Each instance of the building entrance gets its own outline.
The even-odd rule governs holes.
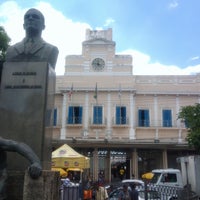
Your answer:
[[[98,181],[103,183],[106,182],[112,182],[119,181],[121,180],[130,178],[130,156],[129,151],[126,150],[128,149],[98,149],[98,167],[96,168],[98,172]],[[93,172],[93,177],[95,177],[95,165],[96,161],[94,160],[95,158],[93,153],[93,157],[92,160],[93,160],[90,171]]]

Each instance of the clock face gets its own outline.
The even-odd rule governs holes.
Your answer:
[[[99,58],[95,58],[92,62],[92,66],[95,71],[102,71],[104,69],[105,65],[105,61],[103,59]]]

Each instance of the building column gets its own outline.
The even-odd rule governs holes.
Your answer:
[[[180,108],[179,101],[179,97],[177,94],[176,99],[176,115],[178,115]],[[180,119],[178,119],[177,122],[177,127],[180,128]]]
[[[154,124],[156,132],[155,133],[155,140],[158,140],[159,138],[158,122],[158,108],[157,95],[154,95]]]
[[[106,127],[105,136],[106,139],[112,139],[112,127],[111,129],[112,125],[111,112],[111,96],[110,92],[108,92],[107,97],[107,110],[106,119],[104,115],[104,119],[106,123]]]
[[[82,131],[82,137],[87,138],[89,133],[88,132],[89,122],[90,124],[89,119],[89,104],[88,106],[89,100],[89,96],[87,91],[86,90],[85,97],[85,111],[84,115],[85,113],[84,120],[84,127]]]
[[[134,117],[135,109],[135,99],[134,94],[130,93],[130,118],[129,122],[130,120],[129,124],[130,122],[129,137],[131,139],[136,139],[135,126],[135,121]]]
[[[164,169],[168,168],[168,163],[167,154],[167,150],[165,150],[167,149],[163,150],[162,154],[164,155],[162,155],[163,159],[163,167]]]
[[[107,182],[111,182],[111,157],[110,150],[107,150],[108,153],[107,153],[105,165],[105,179]]]
[[[132,157],[131,161],[132,161],[131,166],[132,170],[131,168],[131,177],[133,173],[134,175],[135,176],[133,177],[138,178],[138,160],[137,149],[135,148],[132,153],[132,155],[131,153]]]
[[[182,141],[182,126],[181,121],[179,118],[177,121],[177,127],[179,128],[178,131],[178,142],[181,143]],[[178,116],[178,114],[180,110],[179,97],[177,94],[176,99],[176,113]]]
[[[98,180],[98,167],[99,169],[98,164],[99,166],[98,159],[98,148],[95,148],[93,152],[93,180],[96,181]]]
[[[65,139],[66,137],[66,111],[67,97],[67,93],[63,93],[63,97],[62,112],[62,121],[60,135],[60,139]]]

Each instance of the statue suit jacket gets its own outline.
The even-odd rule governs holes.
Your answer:
[[[55,67],[58,55],[58,51],[57,47],[45,42],[41,37],[40,39],[33,43],[33,44],[28,53],[25,52],[26,40],[28,39],[23,39],[21,42],[17,43],[14,45],[9,47],[6,54],[6,61],[9,62],[48,62],[54,70],[55,68]]]

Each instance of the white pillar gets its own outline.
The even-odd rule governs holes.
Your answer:
[[[156,132],[155,133],[155,139],[158,140],[159,138],[159,137],[158,133],[159,135],[158,130],[158,106],[157,95],[154,95],[154,124]]]
[[[109,130],[111,127],[111,95],[109,92],[107,95],[107,129]]]
[[[132,167],[131,171],[132,169],[131,174],[132,172],[131,177],[133,173],[136,179],[137,177],[138,179],[138,155],[137,150],[135,147],[134,150],[132,152],[132,157],[131,155],[132,159],[131,158],[132,162]]]
[[[62,112],[62,122],[61,126],[60,139],[65,139],[66,137],[66,110],[67,98],[67,94],[65,93],[63,93],[63,97]]]
[[[182,127],[180,126],[178,133],[178,143],[182,143],[183,139],[182,138]]]
[[[166,168],[164,169],[168,168],[168,164],[167,151],[165,148],[162,153],[163,161],[163,168]]]
[[[99,163],[98,160],[99,162],[98,155],[98,148],[95,148],[93,152],[93,180],[96,180],[97,182],[98,178],[98,167]]]
[[[179,100],[179,96],[177,94],[176,99],[176,116],[177,116],[180,110]],[[181,128],[180,127],[180,119],[178,119],[177,122],[177,127]]]
[[[108,153],[105,159],[106,159],[105,166],[105,177],[106,181],[111,182],[111,154],[109,149],[108,152]]]
[[[135,121],[134,117],[135,109],[135,101],[134,94],[130,93],[130,98],[129,96],[130,102],[130,117],[129,121],[130,125],[129,136],[130,139],[136,139],[135,126]]]
[[[84,129],[87,130],[88,130],[88,125],[89,123],[88,118],[89,120],[88,114],[89,116],[89,109],[88,111],[89,106],[88,103],[89,95],[88,97],[88,92],[86,92],[85,97],[85,114],[84,125]]]
[[[179,118],[177,121],[177,127],[179,128],[178,133],[178,142],[181,143],[182,141],[182,130],[181,121]],[[179,97],[177,94],[176,99],[176,114],[177,116],[180,110]]]

